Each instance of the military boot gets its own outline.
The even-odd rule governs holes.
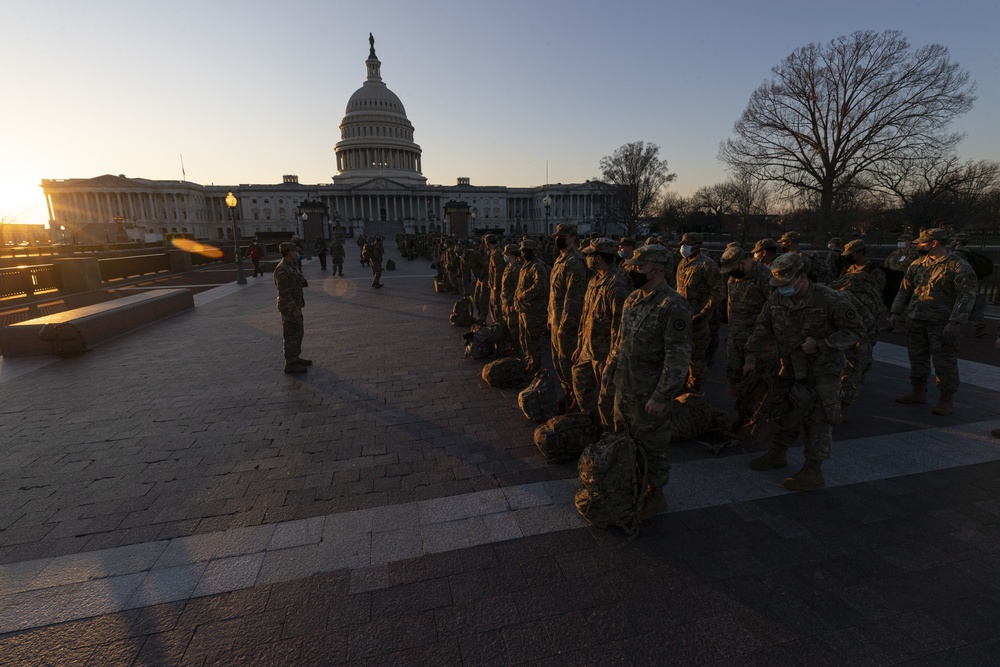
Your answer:
[[[933,408],[932,413],[936,415],[945,416],[951,415],[953,411],[953,403],[952,403],[954,392],[950,392],[942,391],[937,405]]]
[[[754,470],[761,471],[787,467],[786,453],[788,446],[784,445],[773,444],[770,450],[762,456],[752,459],[749,463],[749,467]]]
[[[667,509],[667,502],[663,493],[662,487],[651,485],[647,485],[643,498],[643,504],[640,516],[640,520],[647,520]]]
[[[895,398],[895,402],[902,404],[927,404],[926,387],[925,383],[912,382],[912,393]]]
[[[811,459],[807,459],[804,464],[801,470],[793,476],[785,479],[783,483],[784,488],[793,491],[806,491],[822,487],[825,483],[821,470],[821,461]]]
[[[981,322],[975,322],[973,328],[973,337],[978,338],[983,337],[987,334],[987,329],[985,323],[980,321]]]

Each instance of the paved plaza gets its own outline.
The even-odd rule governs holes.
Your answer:
[[[472,665],[530,663],[561,665],[971,665],[998,664],[1000,603],[1000,442],[989,435],[1000,423],[1000,356],[989,339],[965,339],[955,415],[935,418],[927,406],[899,406],[891,398],[909,390],[903,337],[885,337],[875,349],[877,362],[849,422],[837,427],[825,490],[796,494],[784,491],[780,481],[802,463],[801,445],[790,453],[790,469],[753,473],[746,462],[757,454],[731,447],[714,456],[718,436],[675,445],[667,512],[643,524],[640,536],[629,543],[620,531],[587,529],[573,506],[575,465],[547,465],[532,443],[532,426],[517,409],[517,390],[490,389],[478,376],[483,363],[463,358],[461,333],[447,322],[455,297],[434,293],[428,261],[403,261],[391,244],[386,255],[398,264],[376,291],[350,243],[344,279],[323,274],[316,260],[307,263],[304,355],[316,361],[305,375],[282,374],[280,322],[271,277],[198,288],[195,310],[114,340],[79,358],[0,359],[0,665]],[[714,364],[708,398],[727,408],[722,363]]]

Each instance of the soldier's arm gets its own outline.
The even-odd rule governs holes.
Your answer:
[[[818,342],[819,351],[826,351],[830,349],[845,351],[853,347],[860,341],[865,339],[867,330],[864,317],[858,311],[849,296],[845,294],[838,294],[833,308],[832,317],[836,330]]]
[[[674,398],[684,385],[687,378],[691,354],[691,316],[689,311],[682,307],[673,307],[669,315],[663,333],[664,355],[664,363],[656,388],[650,398],[657,403],[666,404]]]
[[[757,365],[763,361],[768,348],[773,347],[774,334],[770,298],[765,303],[755,322],[752,332],[746,346],[746,365]]]
[[[905,312],[914,290],[916,277],[914,270],[916,265],[911,264],[906,270],[903,278],[901,282],[896,296],[893,301],[890,312],[897,315]]]
[[[965,262],[958,262],[959,268],[954,278],[956,295],[955,303],[949,318],[949,322],[966,323],[973,308],[978,290],[978,280],[971,266]]]
[[[574,262],[571,269],[566,272],[566,294],[562,304],[562,308],[557,325],[560,330],[565,329],[570,331],[578,329],[587,285],[586,270],[585,264],[578,262]]]
[[[707,282],[710,288],[710,297],[703,309],[701,314],[707,317],[710,316],[715,309],[725,304],[726,296],[726,287],[719,270],[713,265],[705,266],[705,273]]]

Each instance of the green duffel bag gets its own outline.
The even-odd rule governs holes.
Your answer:
[[[583,413],[571,413],[554,417],[536,428],[534,434],[534,442],[549,463],[561,463],[576,460],[588,445],[594,443],[597,438],[597,433],[589,416]]]
[[[555,383],[547,369],[541,369],[526,389],[520,392],[518,396],[518,404],[526,418],[532,421],[540,423],[546,422],[558,414]]]
[[[623,529],[628,536],[635,536],[638,532],[646,482],[645,474],[646,464],[644,449],[624,432],[607,434],[597,442],[587,447],[580,456],[578,464],[579,483],[575,498],[575,505],[582,516],[593,526],[602,528],[616,526]]]
[[[501,388],[515,387],[523,384],[526,374],[522,360],[515,358],[502,358],[491,361],[482,368],[481,378],[492,387]]]

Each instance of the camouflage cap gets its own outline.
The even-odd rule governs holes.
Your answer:
[[[757,241],[754,246],[753,251],[755,253],[770,250],[777,251],[777,242],[772,238],[764,238]]]
[[[747,254],[744,250],[737,245],[730,245],[723,253],[720,260],[720,270],[722,274],[727,274],[734,270],[741,260],[745,258]]]
[[[523,239],[520,244],[520,250],[529,250],[533,251],[536,250],[537,245],[535,241],[531,239]]]
[[[909,242],[913,241],[914,237],[912,234],[907,233],[903,233],[897,238],[897,242]]]
[[[800,253],[796,252],[788,252],[777,257],[770,266],[772,277],[770,280],[770,285],[775,286],[782,286],[787,284],[805,270],[805,266],[804,259]]]
[[[932,228],[928,229],[922,230],[917,240],[918,243],[926,243],[937,240],[937,241],[946,242],[949,238],[948,232],[942,228]]]
[[[829,239],[829,243],[834,243],[838,244],[838,245],[842,243],[842,239],[839,237],[832,237]]]
[[[635,247],[636,243],[633,237],[621,237],[618,242],[618,246],[625,245]]]
[[[961,232],[953,234],[952,239],[957,241],[968,242],[970,237],[968,233]]]
[[[617,251],[618,246],[613,239],[607,238],[598,238],[591,242],[591,243],[587,248],[582,251],[585,254],[601,253],[603,254],[614,255]]]
[[[298,251],[298,245],[292,242],[284,242],[279,245],[279,252],[283,255],[288,252],[293,251]]]
[[[702,234],[695,232],[687,232],[682,236],[681,241],[682,244],[688,244],[695,245],[703,243],[703,238]]]
[[[845,257],[859,251],[865,250],[867,246],[862,239],[856,239],[847,243],[840,255]]]
[[[637,266],[648,263],[668,264],[671,263],[671,258],[668,250],[662,246],[657,244],[652,244],[639,247],[634,250],[632,257],[623,261],[623,265],[630,266]]]
[[[499,239],[497,235],[493,234],[486,234],[483,238],[486,243],[494,244],[498,242]]]
[[[504,248],[504,254],[517,254],[520,252],[520,248],[518,244],[510,243],[512,244],[506,244]]]
[[[789,242],[798,242],[799,238],[798,232],[792,231],[786,231],[780,238],[778,241],[779,244]]]
[[[552,236],[577,236],[577,227],[575,224],[563,223],[557,224],[556,230]]]

